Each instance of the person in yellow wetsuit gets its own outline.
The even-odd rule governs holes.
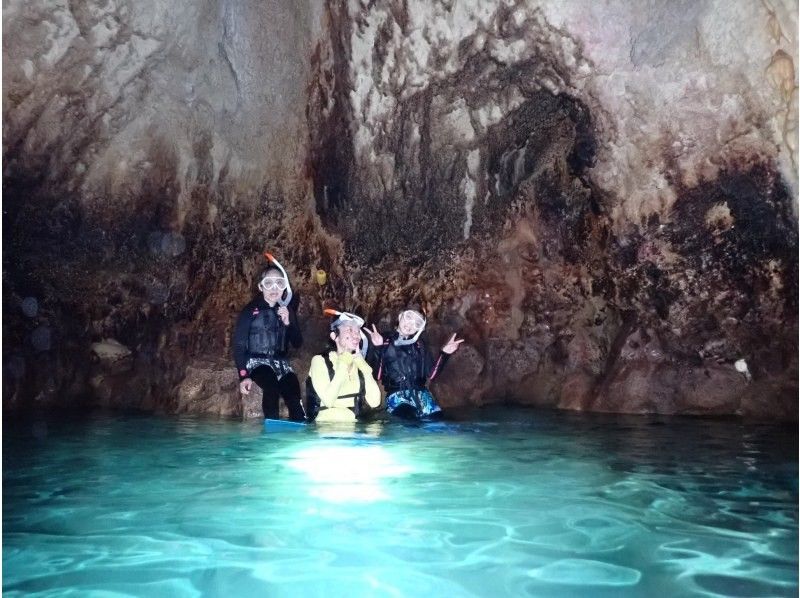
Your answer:
[[[337,312],[338,317],[331,324],[330,338],[335,348],[312,358],[307,384],[308,418],[320,422],[355,422],[369,408],[375,409],[380,405],[381,397],[380,390],[372,374],[372,369],[367,363],[362,352],[366,347],[366,338],[361,331],[364,321],[360,317],[344,312]]]

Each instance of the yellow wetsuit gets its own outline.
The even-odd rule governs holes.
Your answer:
[[[321,422],[331,421],[338,422],[355,421],[355,415],[351,409],[354,405],[354,397],[342,398],[338,397],[358,393],[360,389],[360,384],[358,372],[362,372],[365,384],[365,401],[370,407],[375,408],[379,406],[381,401],[380,390],[372,375],[372,370],[360,354],[353,355],[349,353],[339,354],[335,351],[330,351],[328,356],[333,366],[334,374],[333,378],[329,378],[329,371],[324,359],[321,355],[317,355],[312,358],[309,374],[313,387],[320,399],[322,408],[317,416],[316,421]]]

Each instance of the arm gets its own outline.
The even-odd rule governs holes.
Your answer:
[[[430,358],[430,354],[428,354],[428,366],[426,369],[426,376],[429,381],[432,381],[442,370],[449,359],[450,355],[442,351],[441,350],[435,362]]]
[[[449,357],[444,351],[440,351],[435,360],[434,359],[426,343],[423,341],[419,341],[422,345],[424,364],[424,377],[426,381],[432,381],[439,373],[443,368]]]
[[[379,406],[381,401],[381,397],[380,390],[376,381],[372,374],[372,369],[368,363],[362,358],[359,356],[354,357],[354,363],[363,374],[365,382],[365,400],[370,407],[375,408]]]
[[[433,380],[438,373],[443,369],[451,354],[458,350],[461,343],[464,342],[464,339],[458,339],[456,334],[454,334],[442,348],[439,355],[428,376],[428,380]]]
[[[242,374],[245,369],[247,361],[249,334],[249,328],[251,320],[249,310],[246,306],[239,315],[235,326],[232,340],[234,361],[240,381],[248,376]]]
[[[333,379],[329,378],[328,370],[326,365],[322,356],[317,355],[312,358],[309,374],[312,384],[322,403],[327,408],[333,407],[339,395],[339,390],[341,386],[347,379],[347,364],[340,362],[335,367],[335,373]]]
[[[374,323],[371,329],[364,328],[371,342],[368,348],[366,359],[373,371],[378,371],[380,367],[385,349],[390,341],[390,339],[379,332]]]
[[[370,344],[367,354],[366,359],[367,364],[371,367],[371,376],[373,373],[376,377],[382,361],[385,349],[388,345],[389,341],[387,339],[382,345],[376,345]]]

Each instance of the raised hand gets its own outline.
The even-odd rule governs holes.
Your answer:
[[[371,373],[372,369],[360,353],[354,356],[353,360],[353,364],[360,370],[364,373]]]
[[[464,339],[457,339],[457,335],[454,333],[447,343],[443,346],[442,350],[444,353],[451,354],[455,352],[459,347],[462,342],[464,342]]]
[[[289,325],[289,312],[287,306],[282,306],[278,308],[277,313],[284,325],[287,326]]]
[[[366,332],[369,336],[374,346],[379,346],[383,345],[384,340],[382,336],[376,328],[375,324],[372,325],[372,330],[366,328]]]

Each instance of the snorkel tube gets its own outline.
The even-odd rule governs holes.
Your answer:
[[[427,323],[426,318],[419,313],[413,310],[404,310],[398,317],[398,324],[405,314],[410,312],[420,316],[422,319],[422,323],[416,333],[411,337],[404,339],[399,337],[392,343],[396,346],[401,346],[413,344],[417,341],[424,330]]]
[[[271,253],[265,251],[264,255],[270,264],[274,265],[281,273],[286,281],[286,289],[284,293],[278,301],[279,306],[287,306],[291,301],[293,295],[288,275],[282,265],[274,257]],[[259,289],[261,285],[259,282]]]
[[[325,308],[322,313],[331,316],[337,316],[337,319],[331,323],[331,331],[335,331],[344,322],[354,322],[358,327],[361,339],[359,345],[360,354],[365,358],[368,350],[368,340],[362,328],[366,322],[360,317],[354,314],[348,312],[344,312],[328,308]]]

